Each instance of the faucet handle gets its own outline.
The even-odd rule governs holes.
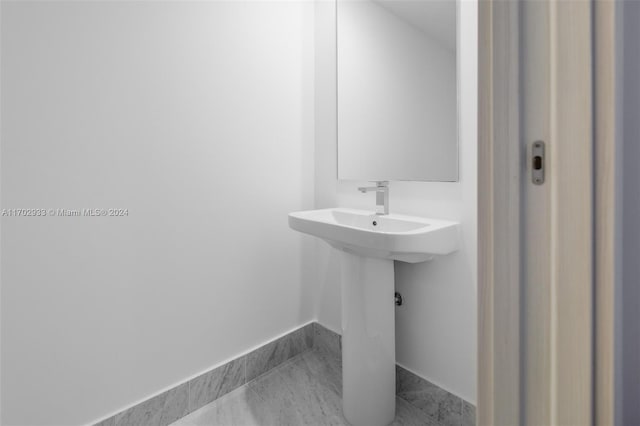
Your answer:
[[[389,186],[388,188],[389,181],[370,181],[376,184],[376,186],[374,187],[358,187],[357,189],[361,192],[365,193],[371,191],[388,191]]]
[[[358,190],[364,193],[371,191],[376,191],[376,215],[389,215],[389,186],[388,188],[389,181],[373,181],[377,185],[374,187],[359,187]]]

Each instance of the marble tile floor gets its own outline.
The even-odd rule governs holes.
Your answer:
[[[342,414],[341,381],[341,368],[339,360],[319,350],[311,350],[297,356],[215,401],[206,405],[173,423],[172,426],[335,426],[349,426]],[[396,397],[396,417],[393,426],[440,426],[422,411],[401,398]]]

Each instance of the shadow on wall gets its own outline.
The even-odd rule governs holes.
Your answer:
[[[316,241],[317,267],[316,276],[318,280],[317,298],[317,313],[322,313],[323,322],[326,327],[339,334],[342,334],[341,315],[342,317],[341,292],[340,263],[339,251],[333,249],[325,242],[319,240]]]

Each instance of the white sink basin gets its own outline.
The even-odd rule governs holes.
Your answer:
[[[387,215],[377,215],[372,212],[343,208],[325,209],[289,213],[289,225],[292,229],[321,238],[337,249],[362,256],[415,263],[429,260],[435,256],[448,254],[456,250],[458,245],[458,224],[454,222],[393,214]]]
[[[337,250],[341,266],[342,318],[343,412],[352,426],[384,426],[393,422],[395,415],[395,331],[394,260],[412,263],[422,262],[439,255],[445,255],[456,250],[458,245],[458,224],[453,222],[398,215],[377,215],[371,212],[344,208],[327,209],[289,213],[289,224],[292,229],[321,238]]]

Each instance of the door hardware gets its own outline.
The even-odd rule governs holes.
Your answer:
[[[542,185],[545,181],[545,143],[542,141],[535,141],[532,145],[532,182],[536,185]]]

